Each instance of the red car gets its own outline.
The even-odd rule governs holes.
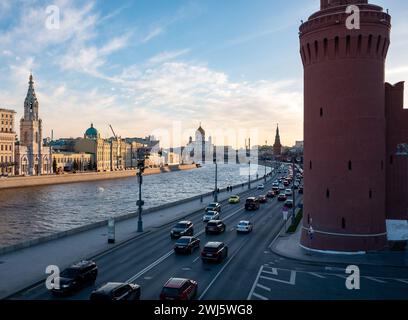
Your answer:
[[[261,195],[260,197],[259,195],[259,202],[263,204],[268,202],[268,200],[266,196],[265,195]]]
[[[194,299],[197,295],[198,289],[198,284],[196,281],[187,279],[179,278],[170,278],[164,286],[160,295],[160,300],[190,300]]]

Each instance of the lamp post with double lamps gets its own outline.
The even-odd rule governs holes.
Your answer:
[[[144,204],[144,202],[142,199],[142,191],[143,175],[145,168],[145,162],[147,158],[148,160],[149,154],[147,150],[142,148],[137,150],[137,164],[138,172],[137,172],[139,188],[139,200],[137,201],[138,211],[138,232],[143,232],[142,208]]]
[[[213,162],[215,165],[215,181],[214,198],[214,202],[218,202],[218,167],[216,155],[215,157],[214,155]]]

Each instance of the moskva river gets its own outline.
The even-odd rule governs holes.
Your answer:
[[[58,185],[5,190],[0,190],[0,247],[12,245],[27,240],[37,238],[115,217],[136,212],[136,201],[138,197],[138,189],[137,176],[118,180],[111,180]],[[179,171],[144,177],[142,194],[145,201],[145,209],[158,206],[213,191],[215,176],[215,165],[206,165],[200,168],[189,171]],[[229,185],[244,183],[248,181],[248,169],[246,175],[243,171],[247,166],[219,164],[218,169],[218,188],[225,188]],[[252,179],[256,179],[256,175],[263,177],[265,168],[261,166],[251,168]],[[267,173],[272,169],[268,168]]]

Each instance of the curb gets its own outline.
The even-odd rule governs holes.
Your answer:
[[[315,260],[309,259],[302,259],[298,257],[290,256],[280,252],[275,249],[275,242],[279,240],[280,236],[278,236],[273,242],[271,246],[270,247],[270,251],[279,257],[294,261],[305,263],[311,265],[321,265],[322,263],[338,265],[342,265],[350,263],[354,263],[359,265],[362,266],[381,266],[378,264],[364,262],[366,263],[348,262],[330,261],[326,261],[319,259],[313,259]],[[408,266],[398,265],[383,265],[387,267],[398,268],[404,268],[408,269]]]

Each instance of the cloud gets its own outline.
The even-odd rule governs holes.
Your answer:
[[[157,27],[156,27],[151,30],[143,37],[141,41],[142,43],[146,43],[157,37],[163,33],[164,33],[164,28],[159,26]]]
[[[128,99],[128,112],[138,111],[142,110],[151,115],[150,122],[152,128],[157,128],[156,117],[165,118],[168,126],[174,121],[180,121],[189,126],[194,122],[205,120],[209,131],[219,128],[229,128],[235,130],[246,128],[257,129],[262,133],[260,137],[263,142],[265,138],[272,139],[271,123],[281,122],[282,127],[292,131],[292,134],[301,139],[303,128],[299,125],[302,121],[303,111],[303,98],[301,80],[269,81],[264,80],[255,82],[233,81],[223,72],[213,70],[206,66],[186,62],[166,61],[159,64],[143,68],[139,66],[131,71],[127,69],[123,70],[122,74],[111,78],[113,82],[121,84],[121,94]]]
[[[184,50],[172,51],[165,51],[156,55],[153,57],[149,59],[148,63],[151,64],[158,64],[171,60],[173,60],[181,56],[183,56],[189,53],[190,51],[190,49],[182,49]]]
[[[30,54],[41,53],[46,49],[57,45],[66,44],[71,41],[78,42],[89,40],[94,36],[94,27],[98,18],[97,14],[91,14],[94,7],[94,2],[91,2],[82,7],[76,7],[72,5],[71,1],[59,0],[54,4],[60,8],[60,29],[47,29],[46,22],[49,17],[46,11],[46,6],[23,6],[18,23],[13,27],[0,35],[0,48],[8,49],[12,47],[17,48],[20,54]]]

